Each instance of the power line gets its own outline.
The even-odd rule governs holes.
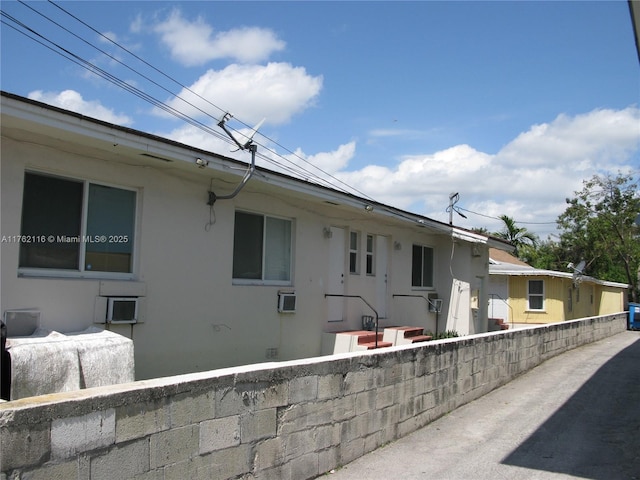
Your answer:
[[[106,80],[111,82],[138,97],[190,124],[231,144],[230,139],[211,127],[153,97],[112,74],[104,70],[37,32],[11,16],[5,15],[23,28],[38,36],[43,42],[25,34],[29,38],[39,43]],[[262,159],[293,175],[307,180],[312,179],[316,182],[337,189],[336,184],[326,179],[328,178],[346,187],[338,189],[345,192],[352,191],[366,198],[371,198],[357,189],[309,162],[304,158],[265,135],[260,133],[263,138],[282,149],[309,166],[322,173],[322,177],[291,161],[266,145],[255,142],[274,156],[280,158],[285,162],[293,166],[289,167],[269,156],[261,155]],[[107,57],[138,75],[142,78],[210,118],[218,120],[204,110],[193,104],[149,77],[93,44],[24,2],[19,0],[21,4]],[[49,0],[50,4],[54,6],[104,39],[164,77],[221,112],[226,113],[224,109],[210,101],[118,43],[54,2]],[[242,125],[249,127],[248,123],[235,119]],[[54,46],[58,51],[42,43],[47,42]]]
[[[494,220],[501,220],[500,217],[496,217],[476,212],[461,207],[457,207],[457,209],[482,217],[487,218]],[[532,225],[557,225],[558,223],[557,221],[545,222],[536,222],[516,221],[514,219],[514,223]]]

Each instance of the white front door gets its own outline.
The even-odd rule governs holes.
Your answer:
[[[345,272],[346,250],[346,236],[345,229],[337,227],[331,227],[331,231],[329,259],[329,268],[327,288],[327,294],[334,295],[343,295],[345,292]],[[343,297],[337,297],[327,296],[328,308],[328,322],[342,322],[344,318],[345,300]]]

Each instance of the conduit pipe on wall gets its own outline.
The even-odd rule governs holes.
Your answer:
[[[238,194],[253,175],[255,171],[255,157],[257,150],[257,146],[253,142],[253,137],[264,120],[260,122],[257,126],[253,128],[253,131],[249,137],[247,142],[241,144],[238,140],[226,126],[226,121],[233,116],[229,113],[225,113],[218,124],[233,141],[237,145],[240,150],[249,150],[251,153],[251,163],[243,178],[234,191],[230,194],[217,196],[213,191],[209,191],[209,196],[208,205],[212,205],[219,199],[232,199]]]

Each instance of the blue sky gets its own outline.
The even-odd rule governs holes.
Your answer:
[[[231,153],[229,143],[160,111],[123,89],[98,77],[12,29],[15,19],[94,65],[198,120],[213,126],[224,110],[235,114],[230,126],[240,129],[267,117],[258,137],[261,166],[323,177],[341,189],[348,185],[353,193],[446,222],[449,193],[458,192],[467,219],[455,216],[456,225],[499,230],[498,216],[505,213],[543,238],[556,231],[553,223],[566,207],[565,200],[595,174],[627,172],[640,177],[640,70],[627,1],[581,2],[430,2],[244,2],[59,2],[67,13],[46,2],[2,1],[0,85],[4,90],[248,161],[246,152]],[[113,40],[159,70],[152,69],[104,38]],[[198,110],[175,99],[167,90],[189,100]],[[64,26],[78,36],[63,31],[42,15]],[[111,59],[85,43],[83,39],[110,54]],[[87,29],[68,12],[92,27]]]

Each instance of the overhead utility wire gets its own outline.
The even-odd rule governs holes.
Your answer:
[[[458,209],[475,215],[487,218],[496,220],[500,220],[500,218],[480,213],[465,209],[461,207],[455,207]],[[534,222],[516,221],[516,223],[522,224],[543,225],[548,225],[555,224],[559,223],[557,221],[545,222]]]
[[[3,20],[2,23],[42,45],[52,51],[86,69],[106,80],[118,86],[140,98],[177,117],[194,126],[202,129],[209,133],[217,136],[222,134],[167,105],[115,76],[107,72],[54,42],[44,37],[13,17],[1,11],[0,14],[39,38],[35,38],[20,30]]]
[[[83,38],[49,17],[41,12],[36,10],[21,0],[18,1],[20,3],[34,12],[68,33],[82,42],[88,45],[107,57],[148,81],[162,90],[184,102],[190,106],[198,110],[211,118],[216,119],[203,110],[179,96],[174,94],[173,92],[147,76],[131,67],[112,55]],[[215,130],[211,129],[211,132],[220,138],[227,140],[227,136],[223,135]],[[184,119],[188,116],[174,109],[176,112],[180,113],[180,118]],[[157,102],[161,101],[154,99],[153,105],[158,106]],[[109,38],[101,34],[103,38],[107,39]],[[161,103],[171,109],[173,109],[162,102]],[[88,63],[97,69],[94,65],[87,62]],[[165,108],[162,108],[166,111],[169,111]],[[72,17],[79,21],[76,17]],[[124,49],[129,53],[128,50]]]
[[[226,110],[220,107],[191,89],[174,78],[170,76],[107,36],[102,33],[73,14],[51,0],[48,2],[88,28],[103,38],[124,51],[163,76],[218,110],[222,113],[227,113]],[[309,162],[298,154],[265,135],[261,133],[258,133],[264,138],[335,181],[356,192],[366,198],[370,199],[372,198],[352,186],[335,177],[329,173]],[[85,40],[81,40],[89,44],[104,54],[158,86],[173,96],[188,104],[212,119],[217,120],[205,111],[196,106],[141,74]],[[303,175],[295,170],[289,170],[297,173],[301,177],[314,178],[329,186],[335,188],[335,185],[305,169],[305,168],[295,165],[309,175]],[[258,145],[270,151],[275,155],[280,157],[288,163],[295,164],[272,149],[255,141]],[[283,164],[278,163],[267,157],[262,157],[267,161],[277,164],[280,168],[284,168]],[[251,129],[250,125],[239,119],[235,119],[240,123],[246,127]]]
[[[11,25],[6,22],[1,22],[6,25],[52,51],[80,66],[126,90],[153,105],[169,113],[202,130],[219,138],[232,145],[235,144],[226,136],[224,136],[216,130],[169,106],[157,99],[132,86],[126,82],[100,68],[58,44],[40,34],[20,21],[5,12],[1,12],[4,16],[41,39],[35,38]],[[267,161],[280,165],[284,170],[288,170],[286,166],[279,164],[268,157],[262,157]],[[94,48],[111,58],[114,58],[100,49],[83,40]],[[44,43],[45,41],[59,49],[59,51]],[[145,76],[127,66],[131,70],[145,78]],[[288,169],[303,177],[305,176],[292,169]],[[53,24],[60,26],[56,23],[49,19]],[[47,19],[49,18],[41,14],[40,15]],[[176,95],[168,91],[171,95],[176,96]],[[274,154],[279,156],[275,151]],[[121,63],[117,59],[113,59]]]

